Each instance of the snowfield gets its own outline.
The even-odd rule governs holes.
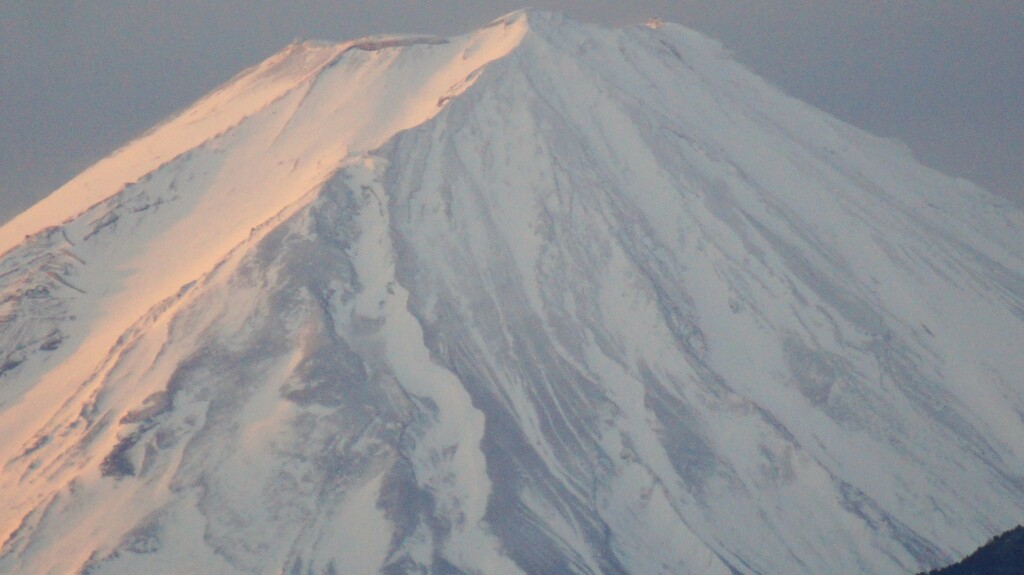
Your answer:
[[[381,36],[339,44],[295,43],[98,163],[0,230],[0,573],[401,574],[684,574],[911,573],[949,563],[1024,518],[1024,213],[984,190],[920,166],[900,144],[873,137],[786,96],[730,59],[718,43],[669,22],[609,30],[541,12],[520,11],[456,38]]]

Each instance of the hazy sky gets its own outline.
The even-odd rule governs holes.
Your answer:
[[[240,71],[274,53],[295,38],[337,40],[384,32],[462,33],[523,5],[515,0],[294,0],[288,1],[210,0],[0,0],[0,222],[5,221],[161,119],[180,109]],[[637,23],[652,15],[687,25],[721,40],[739,59],[789,93],[875,134],[903,139],[922,162],[1024,201],[1024,0],[589,0],[534,0],[531,6],[567,12],[574,18],[616,25]]]

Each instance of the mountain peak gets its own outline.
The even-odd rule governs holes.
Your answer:
[[[528,10],[452,39],[381,35],[338,44],[294,43],[91,168],[0,233],[0,572],[109,574],[170,571],[214,573],[803,573],[912,572],[942,564],[1024,517],[1024,356],[1024,216],[978,188],[919,166],[897,148],[788,97],[727,58],[715,44],[675,26],[608,30]]]
[[[532,25],[546,25],[557,24],[565,21],[567,17],[564,13],[555,11],[548,11],[535,8],[529,7],[516,10],[495,19],[484,28],[499,25],[511,25],[520,24],[529,26]]]

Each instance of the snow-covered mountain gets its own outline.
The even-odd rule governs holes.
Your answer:
[[[718,44],[680,26],[657,23],[610,31],[541,12],[517,12],[457,38],[375,37],[342,44],[295,43],[102,161],[0,230],[0,573],[552,574],[557,573],[910,573],[947,563],[1024,519],[1024,213],[967,182],[923,168],[898,144],[870,136],[784,95],[731,60]]]

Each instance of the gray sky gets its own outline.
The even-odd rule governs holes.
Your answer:
[[[293,0],[289,1],[209,0],[0,0],[0,222],[6,221],[102,157],[240,71],[274,53],[295,38],[339,41],[380,32],[462,33],[523,5],[521,0]],[[922,162],[1024,202],[1024,0],[534,0],[531,6],[566,12],[578,19],[614,24],[636,23],[652,15],[684,24],[720,39],[739,59],[789,93],[875,134],[903,139]]]

